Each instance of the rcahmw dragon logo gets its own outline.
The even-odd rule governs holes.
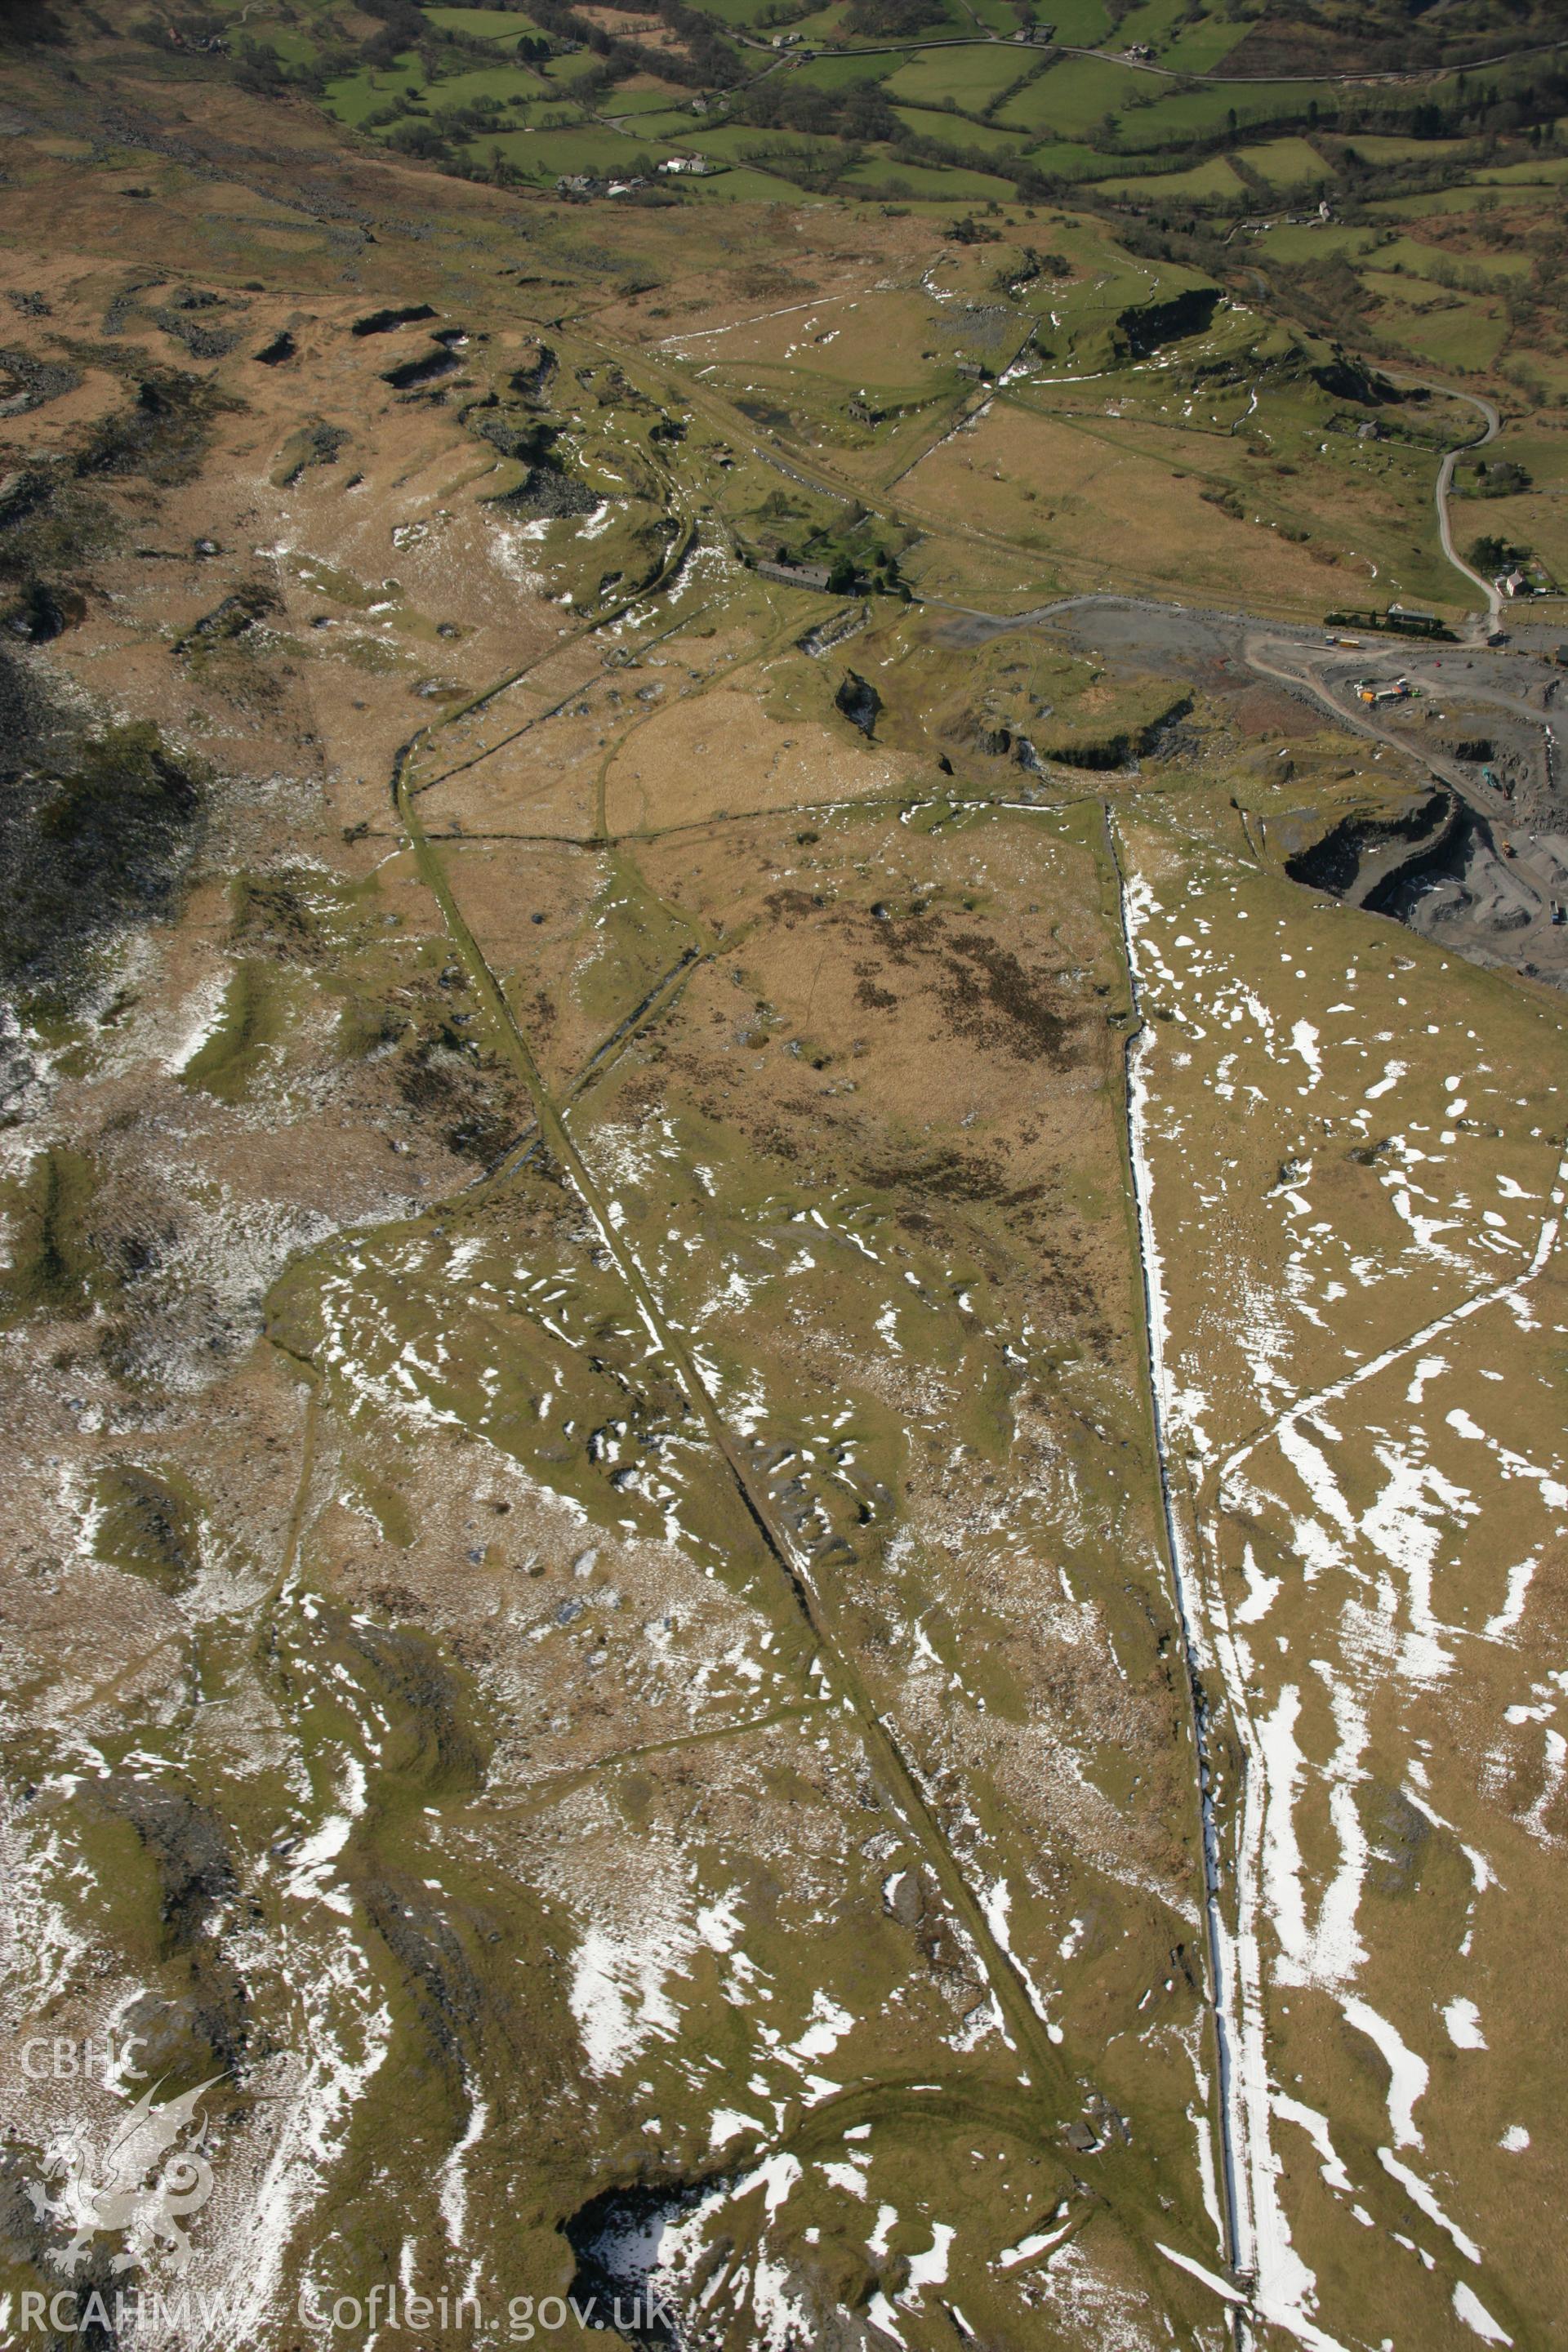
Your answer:
[[[123,2248],[110,2259],[110,2271],[120,2273],[146,2260],[157,2249],[166,2250],[170,2270],[184,2273],[192,2251],[184,2221],[205,2204],[213,2189],[213,2169],[205,2154],[208,2123],[196,2110],[218,2076],[175,2098],[159,2102],[154,2084],[125,2116],[100,2152],[83,2125],[46,2149],[42,2179],[26,2183],[26,2193],[40,2221],[72,2233],[68,2244],[48,2252],[49,2264],[67,2274],[74,2273],[95,2237],[122,2233]],[[46,2183],[60,2184],[52,2197]]]

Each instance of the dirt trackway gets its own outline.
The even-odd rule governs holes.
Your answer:
[[[1443,552],[1451,565],[1483,593],[1488,604],[1488,628],[1496,628],[1500,617],[1503,598],[1495,583],[1483,578],[1458,555],[1453,542],[1448,501],[1458,458],[1467,451],[1483,446],[1494,440],[1502,426],[1500,410],[1487,399],[1426,379],[1391,373],[1391,381],[1409,383],[1462,402],[1477,410],[1484,419],[1485,430],[1453,447],[1444,457],[1435,488],[1435,502]]]

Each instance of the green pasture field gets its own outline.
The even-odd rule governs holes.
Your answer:
[[[1492,365],[1509,331],[1507,319],[1492,318],[1464,305],[1401,323],[1401,340],[1439,367],[1479,373]]]
[[[771,4],[771,0],[703,0],[703,13],[719,20],[720,24],[747,31],[754,29]]]
[[[1309,101],[1313,85],[1288,83],[1215,83],[1183,90],[1111,58],[1100,56],[1066,58],[1007,101],[997,119],[1040,131],[1054,131],[1071,136],[1093,129],[1110,113],[1119,118],[1118,143],[1124,156],[1227,128],[1233,110],[1240,129],[1265,129],[1271,123],[1298,117]],[[1152,103],[1130,105],[1130,100],[1146,98],[1157,90]]]
[[[1215,83],[1186,90],[1173,90],[1151,106],[1128,112],[1121,121],[1121,140],[1129,152],[1227,129],[1233,110],[1240,131],[1263,130],[1276,122],[1299,118],[1310,100],[1312,85],[1281,83]],[[1122,68],[1121,102],[1125,105],[1129,71]],[[1331,94],[1331,85],[1320,85],[1326,96]]]
[[[349,77],[327,84],[321,101],[339,121],[354,127],[368,114],[390,103],[394,99],[424,89],[423,75],[417,64],[413,61],[376,73],[364,68]]]
[[[1530,255],[1513,252],[1455,255],[1407,236],[1376,249],[1375,265],[1379,270],[1393,272],[1396,264],[1403,272],[1439,282],[1435,274],[1449,264],[1495,284],[1529,278],[1533,265]]]
[[[1120,48],[1137,43],[1150,46],[1158,53],[1164,42],[1173,37],[1176,23],[1184,9],[1184,0],[1143,0],[1120,20],[1115,29],[1115,45]]]
[[[425,93],[432,121],[438,122],[442,110],[472,103],[475,100],[492,98],[503,103],[527,102],[553,96],[549,84],[541,75],[525,67],[499,65],[450,76],[428,86]]]
[[[1490,462],[1500,457],[1524,466],[1531,477],[1533,491],[1523,496],[1568,491],[1568,435],[1550,435],[1508,425],[1501,439],[1478,454]],[[1455,530],[1459,537],[1490,528],[1484,518],[1510,507],[1510,501],[1480,499],[1468,495],[1467,486],[1473,477],[1468,463],[1462,460],[1456,481]]]
[[[1110,37],[1111,22],[1102,0],[1060,0],[1060,5],[1052,5],[1052,0],[1037,0],[1036,20],[1054,23],[1058,42],[1070,47],[1091,47],[1099,45]]]
[[[1467,181],[1457,188],[1431,188],[1423,195],[1384,195],[1367,205],[1368,213],[1378,221],[1416,221],[1439,218],[1454,212],[1476,212],[1485,196],[1500,209],[1505,202],[1510,212],[1553,212],[1561,206],[1560,184],[1548,181]]]
[[[1038,136],[1048,133],[1079,134],[1092,128],[1124,101],[1129,75],[1126,68],[1097,58],[1068,58],[1059,62],[1008,100],[995,118],[1004,124],[1029,131]]]
[[[542,77],[551,83],[569,89],[574,82],[596,70],[600,61],[591,51],[581,51],[567,55],[552,58],[541,65],[539,70]]]
[[[896,201],[901,193],[960,205],[976,201],[1013,199],[1015,192],[1009,181],[957,167],[909,164],[880,153],[868,157],[845,175],[847,184],[887,194]]]
[[[1146,287],[1158,273],[1150,264],[1134,263],[1106,226],[1079,220],[1068,223],[1058,220],[1053,224],[1052,244],[1072,262],[1077,274],[1063,284],[1049,287],[1048,306],[1058,310],[1101,298],[1095,291],[1095,280],[1111,280],[1113,299],[1124,300],[1137,289]]]
[[[258,45],[271,49],[281,62],[294,67],[313,62],[317,55],[317,47],[308,35],[275,25],[257,24],[254,27],[247,26],[247,33]]]
[[[1482,189],[1469,183],[1417,195],[1374,200],[1366,206],[1368,215],[1384,222],[1474,212]],[[1556,201],[1555,191],[1549,186],[1534,191],[1525,185],[1510,191],[1512,203],[1528,206],[1531,194],[1538,194],[1542,205]]]
[[[731,167],[711,178],[683,184],[687,193],[707,199],[730,203],[751,202],[783,203],[798,206],[802,192],[795,184],[755,166]]]
[[[791,87],[802,86],[836,90],[889,79],[900,69],[899,52],[891,58],[859,55],[851,52],[818,57],[791,69]]]
[[[939,142],[956,150],[970,149],[1020,156],[1024,148],[1021,134],[971,121],[966,117],[932,108],[899,107],[895,110],[899,121],[915,135]]]
[[[979,112],[1000,92],[1007,89],[1029,68],[1029,53],[1015,46],[929,52],[914,58],[889,77],[885,85],[888,97],[895,102],[937,107],[950,96],[957,105]]]
[[[1440,299],[1417,310],[1409,282],[1370,269],[1363,274],[1363,283],[1386,305],[1380,329],[1436,363],[1470,371],[1483,370],[1493,362],[1509,331],[1506,318],[1489,311],[1481,298],[1434,289]]]
[[[1197,25],[1188,26],[1158,52],[1161,63],[1194,73],[1205,73],[1221,68],[1228,56],[1246,33],[1247,24],[1212,17]]]
[[[539,28],[523,16],[511,11],[479,7],[437,5],[425,7],[424,14],[439,28],[510,43],[524,35],[537,34]]]
[[[588,128],[529,133],[507,131],[473,142],[470,152],[476,161],[486,161],[496,148],[508,162],[534,178],[551,181],[564,174],[587,173],[614,176],[628,172],[640,143],[608,130]],[[648,151],[658,162],[666,143],[661,142],[647,142]]]
[[[1425,141],[1391,136],[1356,134],[1341,140],[1336,133],[1335,143],[1352,149],[1365,161],[1372,163],[1423,163],[1446,157],[1458,152],[1465,142],[1456,139],[1438,139]]]
[[[887,34],[856,34],[847,28],[846,9],[834,5],[814,16],[792,25],[789,29],[798,35],[802,46],[810,47],[830,43],[852,49],[858,47],[886,48],[892,45]],[[936,21],[922,28],[919,37],[921,41],[958,38],[973,41],[978,37],[975,20],[963,6],[963,0],[943,0],[945,22]]]
[[[838,12],[830,6],[820,9],[815,16],[795,21],[787,28],[798,35],[800,46],[815,49],[827,44],[837,46],[843,36]]]
[[[968,9],[980,25],[1010,39],[1018,29],[1016,15],[1007,0],[967,0]]]
[[[1142,177],[1108,179],[1100,183],[1108,193],[1148,197],[1233,198],[1244,193],[1244,185],[1225,157],[1212,157],[1181,172],[1153,173]]]
[[[682,152],[706,152],[702,119],[665,106],[659,111],[631,115],[626,135],[637,141],[652,141],[663,144],[672,144]],[[618,119],[624,110],[617,94],[613,93],[604,110],[607,118]]]
[[[1029,146],[1026,158],[1043,173],[1065,179],[1097,181],[1111,175],[1125,174],[1128,158],[1099,151],[1078,142],[1047,141]]]
[[[1245,242],[1247,246],[1286,263],[1321,261],[1336,255],[1353,264],[1374,249],[1375,235],[1366,230],[1334,225],[1311,226],[1300,225],[1273,227]]]
[[[773,131],[752,125],[721,124],[707,130],[694,118],[698,126],[684,136],[693,151],[734,163],[745,161],[750,152],[766,147],[798,156],[804,161],[825,163],[841,160],[844,151],[839,142],[830,137],[790,131]]]
[[[601,109],[607,116],[679,118],[685,113],[694,125],[700,125],[704,118],[690,115],[689,100],[684,109],[680,102],[680,92],[671,85],[662,89],[643,90],[616,89],[608,94]]]
[[[1334,170],[1306,139],[1300,137],[1289,137],[1237,151],[1237,160],[1248,165],[1273,186],[1283,188],[1334,178]]]
[[[1472,175],[1476,183],[1484,186],[1501,186],[1521,189],[1536,185],[1548,190],[1558,189],[1568,177],[1568,156],[1558,155],[1509,164],[1478,168]]]
[[[1152,50],[1157,63],[1201,72],[1219,64],[1248,29],[1244,19],[1229,20],[1222,14],[1205,15],[1198,23],[1185,23],[1185,0],[1145,0],[1122,17],[1101,46],[1120,51],[1134,44],[1147,44]]]
[[[1087,315],[1112,316],[1130,304],[1147,300],[1157,285],[1159,299],[1169,299],[1182,289],[1205,282],[1194,273],[1172,265],[1140,264],[1108,243],[1085,264],[1094,274],[1077,278],[1054,297],[1051,305],[1069,327]]]

